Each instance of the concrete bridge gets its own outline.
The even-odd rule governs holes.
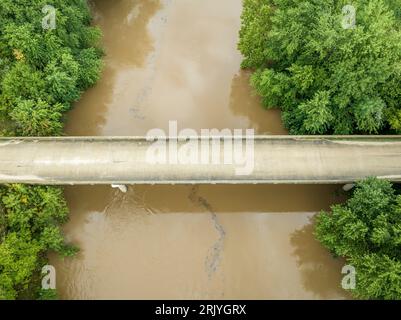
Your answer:
[[[149,163],[148,151],[154,143],[143,137],[63,137],[41,138],[0,138],[0,183],[18,183],[51,185],[114,184],[123,185],[140,184],[314,184],[351,183],[369,176],[375,176],[401,182],[401,136],[256,136],[254,141],[253,170],[249,175],[237,175],[238,163],[184,164],[176,164],[168,161],[164,163]],[[197,138],[196,143],[223,141],[223,138]],[[178,150],[188,142],[178,141]],[[224,158],[223,143],[218,154]],[[174,142],[176,138],[167,138],[166,142]],[[246,139],[242,138],[241,145],[245,148]]]

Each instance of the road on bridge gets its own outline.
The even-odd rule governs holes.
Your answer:
[[[393,181],[401,181],[401,138],[396,136],[256,136],[254,143],[254,152],[253,171],[246,175],[237,175],[238,164],[182,164],[166,163],[152,164],[147,157],[147,153],[152,143],[143,137],[81,137],[37,138],[0,138],[0,183],[20,183],[54,185],[103,184],[205,184],[217,183],[250,184],[255,183],[280,184],[351,183],[369,176],[387,178]],[[187,142],[178,142],[178,149]],[[219,151],[223,154],[223,148]]]

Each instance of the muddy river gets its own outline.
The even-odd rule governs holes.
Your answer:
[[[70,210],[70,221],[64,228],[67,239],[81,248],[76,257],[62,260],[52,255],[51,260],[57,271],[57,286],[62,298],[67,299],[293,299],[341,299],[347,297],[340,287],[343,261],[335,259],[313,239],[313,217],[315,213],[341,200],[336,186],[278,186],[260,185],[238,186],[156,186],[130,186],[126,195],[108,186],[66,187],[65,192]],[[121,136],[144,135],[152,128],[167,129],[169,120],[176,120],[179,127],[199,130],[203,128],[254,128],[258,134],[287,134],[281,124],[279,110],[262,110],[260,102],[249,87],[249,73],[240,69],[241,56],[237,49],[238,34],[242,4],[241,0],[99,0],[91,2],[95,22],[103,31],[103,46],[106,52],[103,76],[95,87],[87,91],[68,116],[66,131],[68,135],[108,135]]]

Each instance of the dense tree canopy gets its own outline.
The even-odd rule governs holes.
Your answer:
[[[35,276],[39,275],[46,260],[44,255],[47,250],[52,250],[68,256],[74,253],[75,249],[64,244],[64,240],[59,225],[66,221],[68,211],[60,189],[52,187],[37,187],[18,185],[9,185],[0,187],[0,292],[0,299],[14,299],[25,294],[32,298],[39,294],[39,292],[27,292]]]
[[[352,196],[345,204],[332,206],[332,213],[323,212],[317,216],[316,227],[316,238],[335,255],[345,257],[356,270],[356,288],[352,292],[356,297],[363,298],[386,299],[401,299],[401,195],[396,193],[390,182],[371,178],[357,184]]]
[[[71,107],[71,103],[79,98],[82,91],[86,89],[97,81],[101,69],[100,50],[96,47],[100,34],[98,29],[90,26],[91,17],[85,0],[64,1],[60,0],[1,0],[0,5],[0,115],[1,119],[0,123],[8,134],[43,136],[62,134],[62,114]],[[52,5],[55,10],[55,29],[45,29],[42,24],[48,12],[41,12],[46,5]]]
[[[86,0],[0,0],[0,135],[47,136],[62,134],[62,116],[80,96],[81,92],[95,83],[99,76],[101,68],[101,51],[97,46],[100,33],[98,29],[90,26],[91,19]],[[33,298],[47,299],[55,296],[52,290],[40,290],[41,270],[46,263],[46,252],[51,249],[64,255],[70,255],[76,250],[65,245],[59,226],[67,219],[67,207],[61,190],[53,187],[39,187],[16,185],[0,186],[0,299]],[[55,28],[44,28],[43,20],[50,12],[49,7],[55,9]]]
[[[256,69],[251,82],[262,97],[264,105],[269,108],[278,107],[282,109],[284,122],[291,134],[321,134],[328,133],[341,134],[386,132],[391,130],[401,132],[401,12],[399,0],[294,0],[244,0],[244,7],[239,47],[244,56],[243,67]],[[351,3],[355,7],[356,26],[347,28],[343,23],[349,13],[343,13],[343,7]]]

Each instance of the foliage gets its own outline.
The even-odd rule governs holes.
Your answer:
[[[99,29],[90,26],[91,17],[85,0],[72,0],[67,2],[60,0],[1,0],[0,5],[0,120],[0,125],[9,124],[6,128],[9,135],[28,135],[41,136],[60,135],[62,131],[62,114],[71,108],[71,103],[77,100],[83,91],[92,85],[98,80],[101,68],[101,51],[97,46],[100,33]],[[46,15],[42,10],[46,5],[52,5],[56,10],[56,29],[44,29],[41,24]]]
[[[397,195],[390,182],[371,178],[358,183],[350,198],[345,204],[332,206],[332,213],[322,212],[316,218],[316,238],[335,255],[346,257],[349,263],[356,268],[356,289],[352,291],[355,296],[361,298],[390,299],[401,299],[401,195]]]
[[[71,104],[79,98],[81,93],[97,81],[101,70],[101,51],[98,47],[100,29],[90,26],[91,18],[86,0],[0,0],[0,135],[47,136],[62,134],[63,125],[63,114],[71,108]],[[53,250],[64,256],[75,254],[76,248],[65,245],[60,226],[67,218],[67,207],[60,188],[14,185],[0,186],[0,299],[57,299],[56,291],[40,290],[41,267],[46,264],[46,251]],[[56,8],[56,29],[43,29],[42,20],[47,15],[41,11],[47,4]]]
[[[39,293],[39,300],[58,300],[58,298],[59,298],[56,290],[54,289],[41,289]]]
[[[62,128],[61,119],[63,107],[60,103],[53,106],[50,106],[39,98],[37,101],[27,100],[19,101],[9,115],[11,119],[15,122],[21,134],[25,136],[34,136],[58,134],[62,133]]]
[[[65,245],[59,225],[66,221],[68,211],[65,201],[62,196],[62,190],[54,187],[30,186],[19,185],[15,184],[0,187],[0,204],[2,208],[4,220],[2,226],[6,231],[0,240],[0,298],[12,299],[18,297],[18,292],[26,290],[34,273],[41,269],[41,256],[48,250],[53,250],[65,256],[74,255],[75,248]]]
[[[256,69],[251,81],[266,108],[281,107],[283,120],[291,134],[340,134],[388,132],[390,130],[401,132],[401,12],[399,0],[324,0],[244,0],[239,47],[244,56],[243,67]],[[341,9],[350,3],[356,8],[356,24],[354,28],[344,29],[342,23],[344,16]]]

